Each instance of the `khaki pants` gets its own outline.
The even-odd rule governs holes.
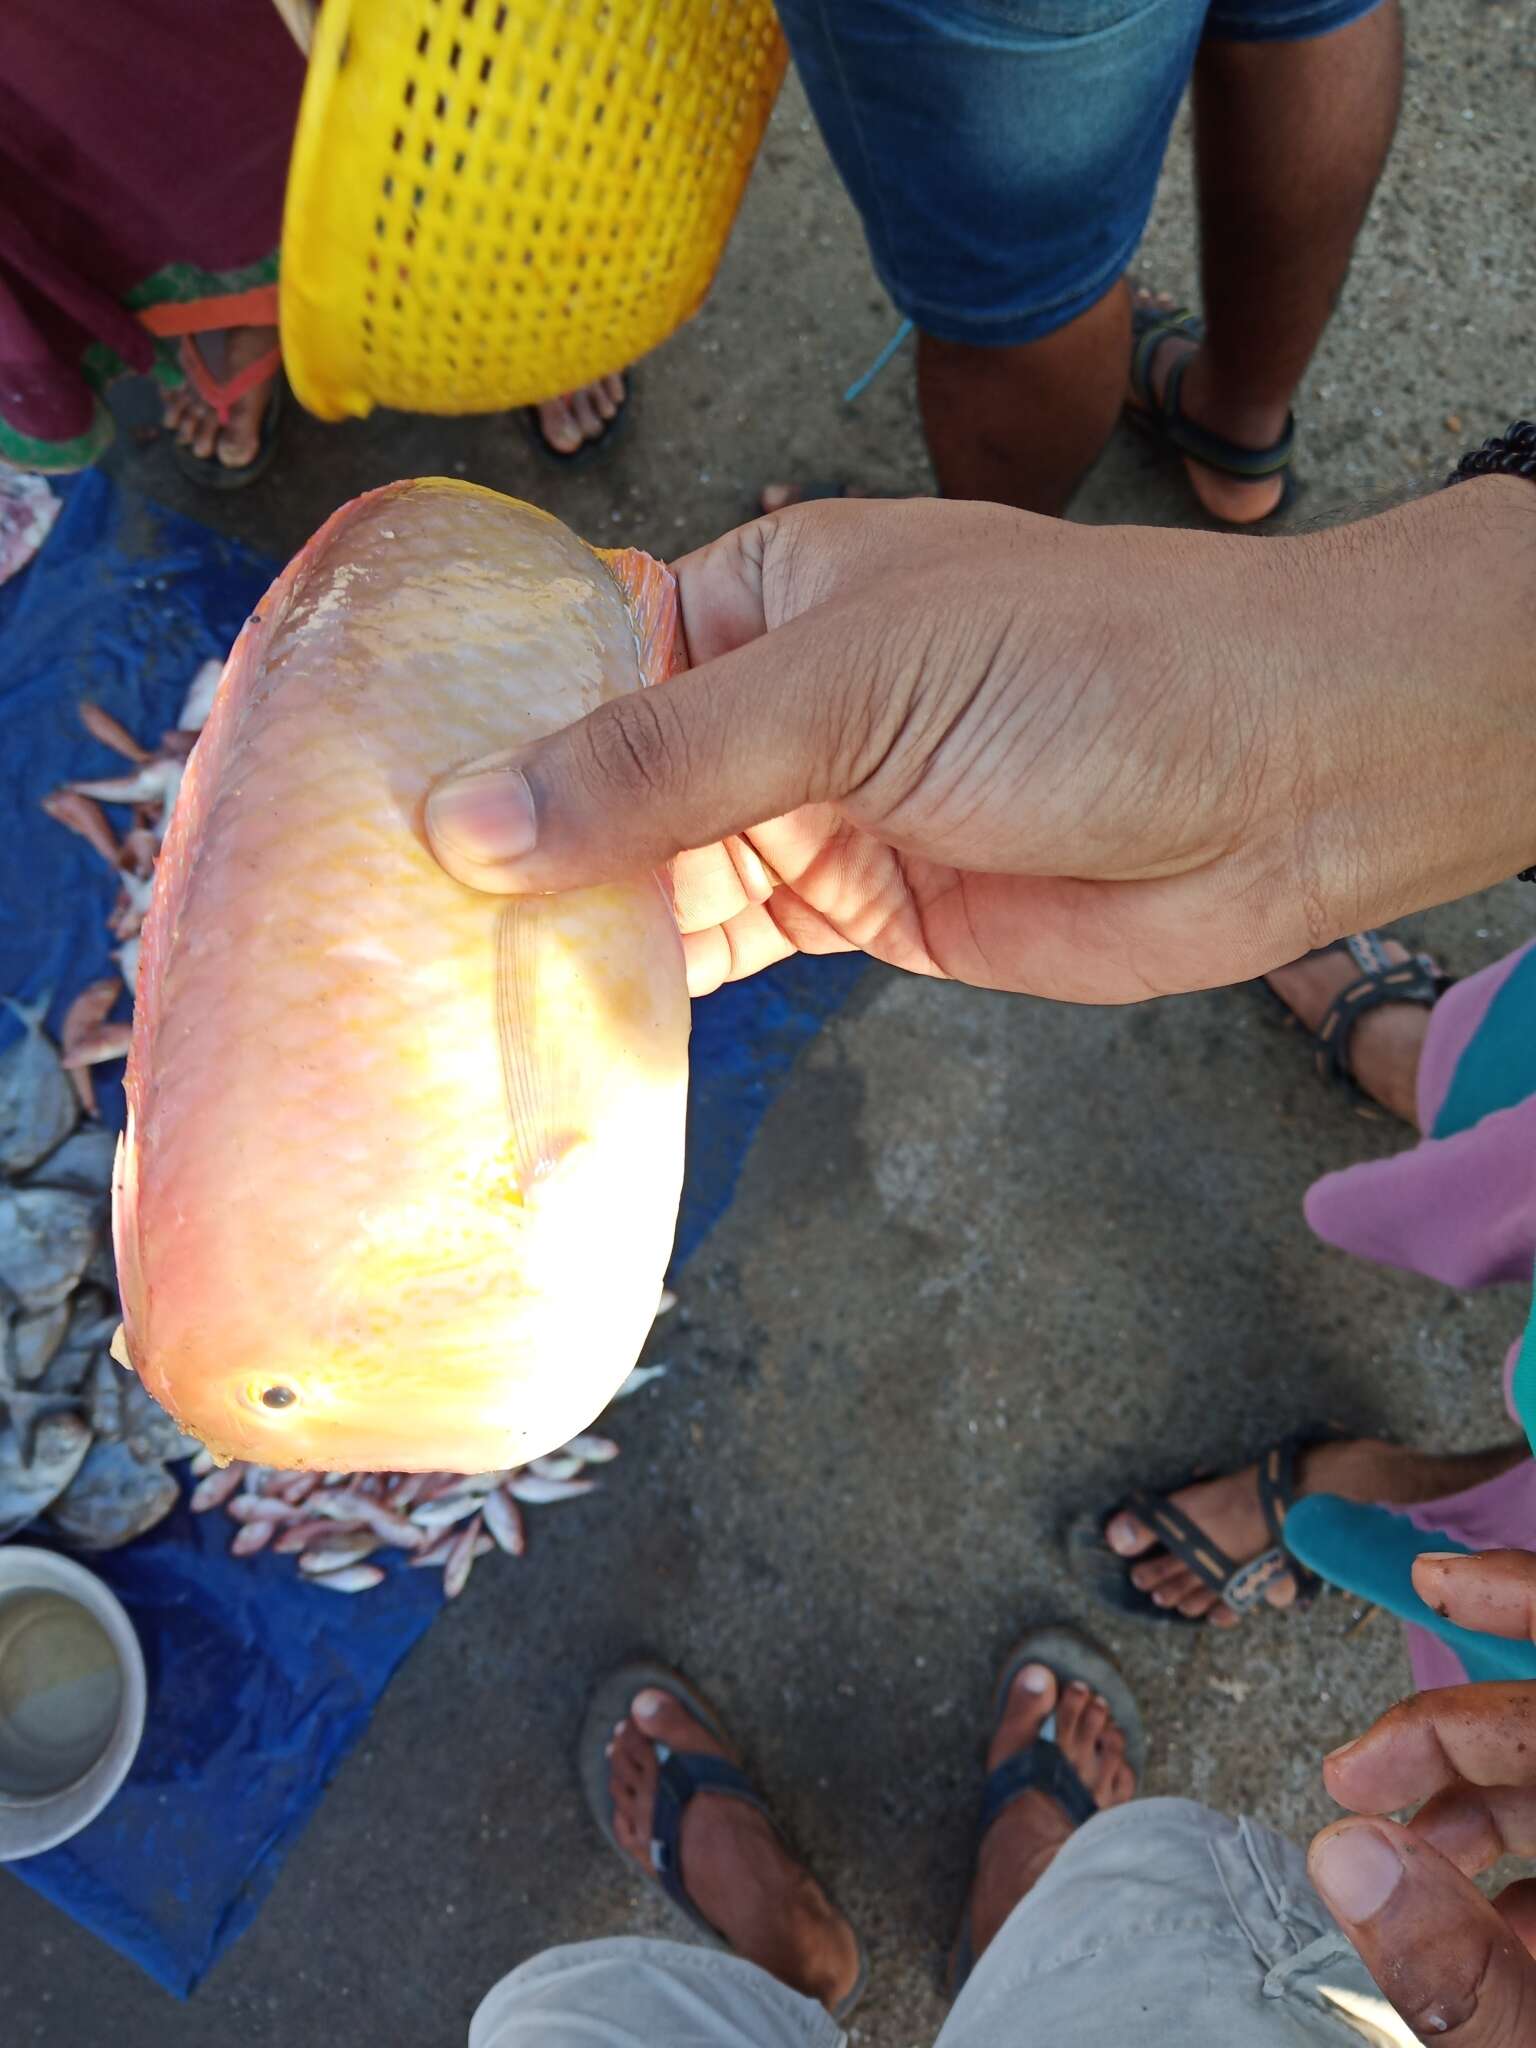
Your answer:
[[[1248,1819],[1233,1822],[1187,1799],[1141,1800],[1095,1818],[1070,1840],[985,1953],[939,2034],[935,2048],[1362,2048],[1414,2048],[1414,2038],[1389,2007],[1313,1890],[1300,1851],[1273,1831]],[[841,2048],[847,2037],[823,2009],[739,1958],[683,1943],[619,1938],[556,1948],[525,1963],[491,1989],[472,2021],[468,2048]]]

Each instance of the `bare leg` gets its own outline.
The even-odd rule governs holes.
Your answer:
[[[1197,165],[1202,233],[1202,291],[1207,337],[1185,374],[1181,397],[1190,419],[1245,446],[1262,447],[1279,438],[1293,397],[1342,291],[1356,241],[1395,132],[1402,86],[1403,40],[1399,0],[1385,0],[1374,12],[1333,33],[1304,41],[1247,43],[1210,39],[1203,44],[1194,72]],[[1191,478],[1203,503],[1219,517],[1246,521],[1265,516],[1279,499],[1278,480],[1239,484],[1191,463]],[[1159,355],[1154,386],[1183,344],[1171,343]]]
[[[1129,295],[1119,282],[1094,307],[1041,340],[1017,347],[978,348],[919,335],[917,365],[920,407],[940,492],[945,497],[1005,503],[1042,514],[1059,515],[1111,436],[1120,409],[1129,344]]]

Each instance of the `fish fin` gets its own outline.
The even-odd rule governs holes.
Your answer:
[[[42,1033],[43,1022],[52,1004],[54,990],[51,989],[34,1003],[27,1003],[18,997],[7,996],[0,999],[4,1005],[21,1023],[27,1032]]]
[[[638,549],[596,551],[619,586],[632,619],[638,647],[642,687],[650,687],[680,673],[688,666],[681,626],[675,576],[664,564]]]
[[[557,907],[550,900],[511,899],[497,911],[495,991],[497,1033],[506,1105],[511,1125],[515,1180],[525,1199],[539,1182],[548,1178],[586,1137],[572,1122],[573,1078],[567,1053],[568,1035],[559,1016],[541,1011],[541,984]]]
[[[132,1370],[132,1361],[128,1351],[127,1339],[125,1326],[119,1322],[114,1332],[109,1347],[109,1355],[118,1365],[126,1369]]]

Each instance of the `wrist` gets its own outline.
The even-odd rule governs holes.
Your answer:
[[[1466,483],[1355,525],[1281,545],[1289,559],[1275,565],[1297,611],[1302,658],[1294,673],[1297,756],[1305,765],[1291,800],[1292,825],[1315,943],[1467,894],[1510,877],[1536,860],[1536,486],[1519,478],[1495,477]]]

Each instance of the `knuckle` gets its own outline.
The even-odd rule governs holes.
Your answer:
[[[589,777],[595,793],[637,800],[648,800],[672,785],[686,769],[684,740],[675,720],[666,713],[658,700],[660,693],[638,692],[610,706],[605,714],[589,720],[586,727]]]

